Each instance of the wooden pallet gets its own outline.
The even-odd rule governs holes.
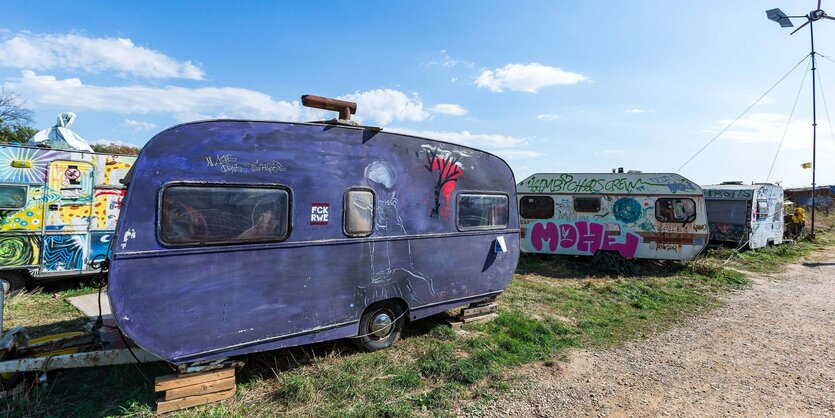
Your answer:
[[[235,380],[235,368],[229,368],[224,369],[198,373],[179,374],[157,377],[155,381],[155,392],[159,392],[157,400],[157,413],[160,414],[219,401],[233,397],[236,391]]]
[[[462,309],[461,313],[455,317],[447,320],[447,323],[454,329],[460,329],[465,324],[487,322],[493,319],[497,316],[498,305],[495,303],[488,303],[490,304],[478,305],[470,305],[469,307]]]

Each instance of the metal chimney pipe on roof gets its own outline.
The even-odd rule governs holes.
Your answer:
[[[357,109],[357,103],[352,102],[312,95],[301,95],[302,104],[307,107],[315,108],[339,112],[338,120],[350,120],[351,114],[355,114]]]

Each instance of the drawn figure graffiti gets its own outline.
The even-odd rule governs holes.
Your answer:
[[[623,257],[630,258],[634,257],[639,245],[642,241],[642,237],[632,232],[624,230],[620,224],[614,223],[602,223],[581,221],[570,223],[557,223],[550,221],[534,223],[530,228],[530,243],[535,250],[553,253],[579,255],[593,255],[600,250],[618,251]],[[547,242],[547,251],[545,250]]]
[[[431,219],[440,216],[447,217],[449,212],[449,204],[458,179],[462,174],[462,169],[459,161],[460,155],[443,151],[436,147],[426,147],[423,149],[426,162],[425,168],[431,173],[437,171],[438,175],[436,180],[434,198],[435,196],[434,206],[430,215]],[[445,207],[441,208],[440,196],[443,195],[445,202]]]
[[[28,235],[22,236],[0,236],[0,266],[6,267],[17,266],[24,266],[36,264],[38,259],[38,241],[37,237]]]
[[[423,285],[430,295],[435,293],[432,280],[419,271],[414,265],[411,254],[411,244],[409,240],[388,240],[369,243],[372,280],[372,288],[366,290],[365,298],[366,302],[388,298],[394,296],[411,298],[417,300],[421,300],[417,287]],[[387,162],[375,161],[365,169],[366,184],[375,190],[377,201],[375,220],[375,231],[390,236],[407,235],[405,225],[399,213],[396,191],[397,178],[394,170]]]
[[[633,223],[640,219],[643,213],[643,210],[640,203],[635,198],[625,197],[617,200],[612,206],[612,211],[616,219],[625,223]]]

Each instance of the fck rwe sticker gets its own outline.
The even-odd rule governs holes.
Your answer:
[[[329,219],[329,203],[312,203],[311,208],[311,215],[309,225],[328,225]]]

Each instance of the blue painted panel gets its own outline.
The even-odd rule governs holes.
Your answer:
[[[104,256],[108,255],[109,246],[114,234],[114,231],[97,231],[91,233],[90,246],[88,260],[101,260]]]
[[[43,266],[43,271],[54,272],[73,270],[81,270],[84,265],[87,240],[86,235],[49,235],[44,237]]]

